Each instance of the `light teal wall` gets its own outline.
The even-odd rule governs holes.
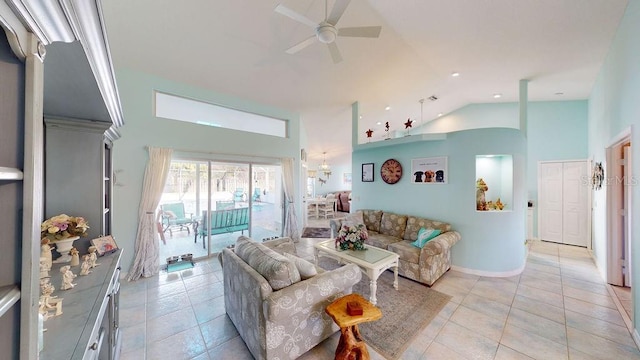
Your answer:
[[[605,150],[620,133],[631,127],[632,155],[633,160],[632,169],[635,179],[640,169],[639,133],[640,123],[640,48],[637,35],[640,31],[640,0],[630,0],[607,57],[601,69],[589,99],[588,151],[595,161],[606,164]],[[594,192],[593,233],[594,254],[598,266],[603,273],[606,269],[606,193],[606,187],[602,191]],[[632,232],[632,293],[634,301],[633,318],[636,337],[638,326],[637,315],[640,311],[640,233],[634,225]],[[634,208],[632,215],[632,224],[640,224],[640,187],[634,186],[632,200]]]
[[[490,129],[468,130],[450,133],[446,140],[417,142],[355,151],[352,156],[354,177],[352,203],[353,209],[375,209],[430,218],[451,223],[453,228],[461,233],[462,239],[452,250],[452,259],[455,266],[483,273],[503,274],[516,272],[523,267],[525,258],[525,223],[526,195],[525,179],[526,143],[519,129]],[[475,163],[477,154],[512,154],[514,163],[513,211],[503,212],[476,212],[475,207]],[[448,156],[448,184],[412,184],[411,179],[411,158],[434,157]],[[397,184],[389,185],[380,179],[380,165],[389,158],[396,158],[403,166],[404,176]],[[371,183],[361,182],[361,163],[374,162],[375,181]]]
[[[135,237],[137,228],[138,210],[144,173],[148,158],[147,146],[172,148],[177,150],[219,154],[231,154],[250,159],[254,157],[271,158],[293,157],[295,166],[294,174],[300,174],[300,129],[299,118],[297,114],[254,103],[249,101],[188,86],[145,74],[121,68],[117,73],[118,85],[126,124],[120,130],[122,137],[114,144],[113,159],[113,167],[117,174],[118,185],[113,188],[113,234],[120,246],[126,249],[124,253],[123,268],[127,271],[133,258]],[[255,113],[289,120],[289,138],[283,138],[198,125],[154,117],[153,94],[154,90],[165,92]],[[296,206],[299,215],[301,202],[297,201]],[[300,178],[296,176],[294,183],[300,185]],[[300,194],[300,187],[296,186],[296,194]]]
[[[574,101],[536,102],[529,102],[528,107],[527,147],[528,160],[527,169],[528,199],[534,201],[534,236],[537,236],[538,185],[537,180],[537,169],[539,161],[588,159],[587,141],[588,125],[588,102],[584,99]]]

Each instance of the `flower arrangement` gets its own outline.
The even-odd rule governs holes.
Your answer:
[[[44,221],[41,225],[41,239],[47,238],[53,242],[64,239],[76,236],[86,236],[87,229],[89,229],[88,223],[86,221],[83,217],[79,217],[69,216],[65,214],[60,214]]]
[[[343,250],[351,249],[354,250],[367,250],[364,246],[364,240],[368,239],[368,234],[366,228],[363,224],[353,225],[343,224],[338,232],[337,237],[335,241],[336,248]]]

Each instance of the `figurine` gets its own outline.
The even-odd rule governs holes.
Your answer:
[[[52,249],[50,245],[49,246],[50,240],[47,238],[45,238],[41,240],[41,253],[40,257],[44,257],[47,260],[48,268],[51,269],[52,263],[52,255],[51,251]]]
[[[97,259],[97,248],[94,246],[90,246],[88,250],[89,250],[90,267],[93,268],[99,265],[99,264],[96,263]]]
[[[480,211],[484,211],[488,210],[485,196],[485,192],[489,190],[487,185],[482,178],[478,178],[476,185],[477,190],[476,195],[476,210]]]
[[[74,281],[73,280],[76,276],[70,269],[70,265],[65,265],[60,268],[60,271],[63,275],[61,290],[65,290],[72,289],[76,284],[72,282]]]
[[[73,246],[69,252],[69,255],[71,255],[71,260],[69,265],[73,267],[79,265],[79,251],[74,247]]]
[[[42,314],[45,321],[49,318],[53,316],[58,316],[62,314],[62,298],[57,298],[56,296],[52,296],[52,294],[55,289],[55,287],[50,283],[48,278],[45,278],[40,281],[42,295],[41,295],[39,303],[39,310],[40,314]],[[47,311],[51,309],[56,309],[55,315],[52,315]]]
[[[92,272],[90,271],[91,267],[90,255],[83,255],[83,261],[81,267],[80,275],[85,276],[87,275]]]
[[[50,276],[49,273],[51,266],[50,264],[45,257],[40,257],[39,267],[40,273],[40,278],[47,278]]]
[[[495,204],[495,207],[499,210],[503,210],[504,206],[505,205],[501,202],[500,198],[498,198]]]

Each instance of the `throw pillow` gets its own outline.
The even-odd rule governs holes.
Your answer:
[[[269,248],[262,243],[258,243],[245,236],[240,236],[236,241],[234,252],[245,262],[268,281],[274,291],[287,287],[301,280],[300,274],[293,262],[284,256]]]
[[[292,261],[298,270],[300,274],[302,280],[305,280],[311,278],[317,274],[317,270],[314,264],[306,260],[296,256],[288,253],[282,254]]]
[[[423,248],[426,243],[431,240],[437,236],[441,233],[441,229],[429,229],[421,228],[418,233],[418,237],[416,241],[412,242],[411,244],[419,248]]]

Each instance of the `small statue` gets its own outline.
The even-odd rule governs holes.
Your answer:
[[[71,260],[69,265],[73,267],[78,266],[79,264],[79,251],[74,247],[73,246],[69,252],[69,255],[71,255]]]
[[[73,283],[73,279],[77,276],[70,270],[70,265],[65,265],[60,268],[60,271],[63,275],[61,290],[66,290],[71,289],[78,284]]]
[[[90,255],[86,254],[88,255],[83,255],[83,261],[81,267],[80,275],[85,276],[92,272],[90,271],[91,267],[91,264]]]
[[[47,278],[50,276],[49,273],[51,266],[50,264],[45,257],[40,257],[39,267],[40,273],[40,279]]]
[[[99,265],[99,264],[96,263],[97,259],[97,248],[94,246],[90,246],[88,250],[89,250],[90,267],[93,268]]]
[[[55,289],[55,287],[50,283],[48,278],[43,278],[40,283],[41,289],[41,296],[39,302],[39,310],[40,314],[42,314],[45,321],[49,318],[53,316],[58,316],[62,314],[62,298],[57,298],[56,296],[52,296],[52,294]],[[55,315],[51,315],[48,311],[52,309],[56,309]]]
[[[51,269],[52,263],[52,255],[51,251],[52,249],[50,245],[49,246],[50,240],[47,238],[45,238],[41,240],[41,253],[40,257],[44,257],[47,261],[48,265],[48,268]]]
[[[478,178],[476,185],[477,190],[476,193],[476,210],[481,211],[487,211],[488,209],[485,194],[486,191],[488,191],[488,187],[484,180],[482,178]]]
[[[498,198],[495,204],[495,207],[499,210],[503,210],[504,206],[505,205],[501,202],[500,198]]]

